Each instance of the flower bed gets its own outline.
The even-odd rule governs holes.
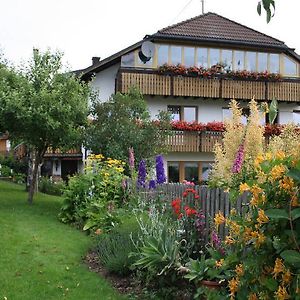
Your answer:
[[[221,64],[217,64],[209,68],[199,67],[194,66],[192,67],[186,67],[180,64],[174,65],[165,64],[157,68],[157,73],[161,75],[177,75],[193,77],[206,78],[214,77],[216,76],[223,75],[228,78],[241,79],[264,80],[275,81],[279,81],[282,79],[280,74],[275,73],[271,73],[267,71],[259,72],[253,72],[245,70],[234,71],[228,70],[230,69],[225,69],[225,66]]]

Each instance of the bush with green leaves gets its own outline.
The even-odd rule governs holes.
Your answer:
[[[64,190],[66,187],[65,183],[61,180],[62,181],[53,181],[51,177],[49,178],[44,176],[39,179],[39,183],[38,187],[40,192],[52,195],[57,195],[59,196],[63,194]]]
[[[110,158],[106,159],[101,155],[91,155],[88,159],[84,174],[80,174],[70,178],[68,186],[65,191],[64,196],[64,202],[59,215],[60,220],[65,223],[72,223],[84,230],[91,230],[100,229],[104,231],[108,231],[113,227],[120,222],[119,212],[126,199],[124,199],[124,190],[122,184],[124,168],[123,167],[124,163]]]
[[[25,161],[14,159],[13,155],[5,156],[1,156],[0,154],[0,177],[9,178],[13,181],[17,183],[24,183],[26,175],[27,167],[27,165]]]

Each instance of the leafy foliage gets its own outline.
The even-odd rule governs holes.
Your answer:
[[[150,158],[157,154],[164,152],[164,140],[167,134],[166,130],[170,125],[170,118],[168,114],[164,113],[160,113],[156,122],[151,121],[147,106],[141,94],[137,90],[133,89],[127,94],[116,93],[108,102],[101,103],[94,101],[92,107],[93,120],[87,132],[87,146],[95,153],[101,153],[108,157],[113,157],[127,162],[128,150],[131,146],[135,152],[135,158],[137,162]]]
[[[266,19],[268,24],[273,16],[274,16],[275,12],[275,0],[262,0],[258,2],[257,9],[258,14],[261,15],[262,11],[262,7],[264,9],[266,13]],[[273,14],[272,11],[272,7],[273,9]]]
[[[66,187],[64,182],[62,181],[53,181],[52,178],[45,177],[41,177],[39,180],[39,186],[38,184],[39,190],[40,192],[45,193],[51,195],[56,195],[60,196],[63,194],[64,190]]]
[[[83,129],[86,123],[88,110],[87,105],[89,96],[92,96],[90,86],[81,82],[71,73],[62,73],[61,54],[57,53],[52,54],[48,51],[44,53],[34,50],[33,53],[33,59],[29,62],[28,66],[20,70],[0,65],[0,128],[8,130],[10,135],[10,139],[24,142],[29,147],[31,154],[30,167],[32,171],[30,177],[30,181],[29,202],[32,202],[38,167],[42,162],[43,156],[48,147],[57,148],[71,148],[79,145],[81,141]]]
[[[124,202],[124,191],[121,185],[123,177],[123,165],[121,161],[110,159],[104,160],[102,155],[90,156],[84,175],[83,173],[70,178],[68,186],[64,194],[64,202],[59,215],[60,220],[65,223],[73,223],[85,230],[93,230],[100,229],[104,231],[108,231],[120,221],[118,214],[118,210]]]

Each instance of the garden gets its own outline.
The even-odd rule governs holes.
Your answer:
[[[276,104],[258,106],[253,99],[249,104],[250,114],[246,125],[242,125],[242,112],[236,101],[232,100],[230,106],[233,117],[225,122],[223,144],[217,145],[215,151],[216,160],[209,181],[209,189],[223,189],[230,199],[229,209],[218,210],[213,214],[208,214],[206,202],[208,198],[192,182],[185,182],[184,189],[180,194],[162,193],[167,185],[162,155],[158,155],[153,159],[135,159],[135,148],[128,148],[128,160],[115,159],[98,154],[91,155],[86,162],[85,173],[71,177],[64,193],[64,202],[59,215],[60,220],[86,232],[91,236],[95,243],[89,254],[93,263],[106,270],[112,277],[127,278],[140,299],[296,299],[300,299],[300,201],[299,197],[300,177],[300,133],[294,125],[287,125],[265,142],[265,127],[260,125],[261,115],[269,112],[270,124],[276,118]],[[239,206],[235,205],[242,198],[247,200]]]

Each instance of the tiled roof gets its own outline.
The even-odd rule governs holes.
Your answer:
[[[231,41],[258,45],[286,47],[286,45],[281,41],[233,21],[214,13],[208,13],[198,16],[160,30],[151,37],[184,38],[189,38],[194,40],[217,41]]]

